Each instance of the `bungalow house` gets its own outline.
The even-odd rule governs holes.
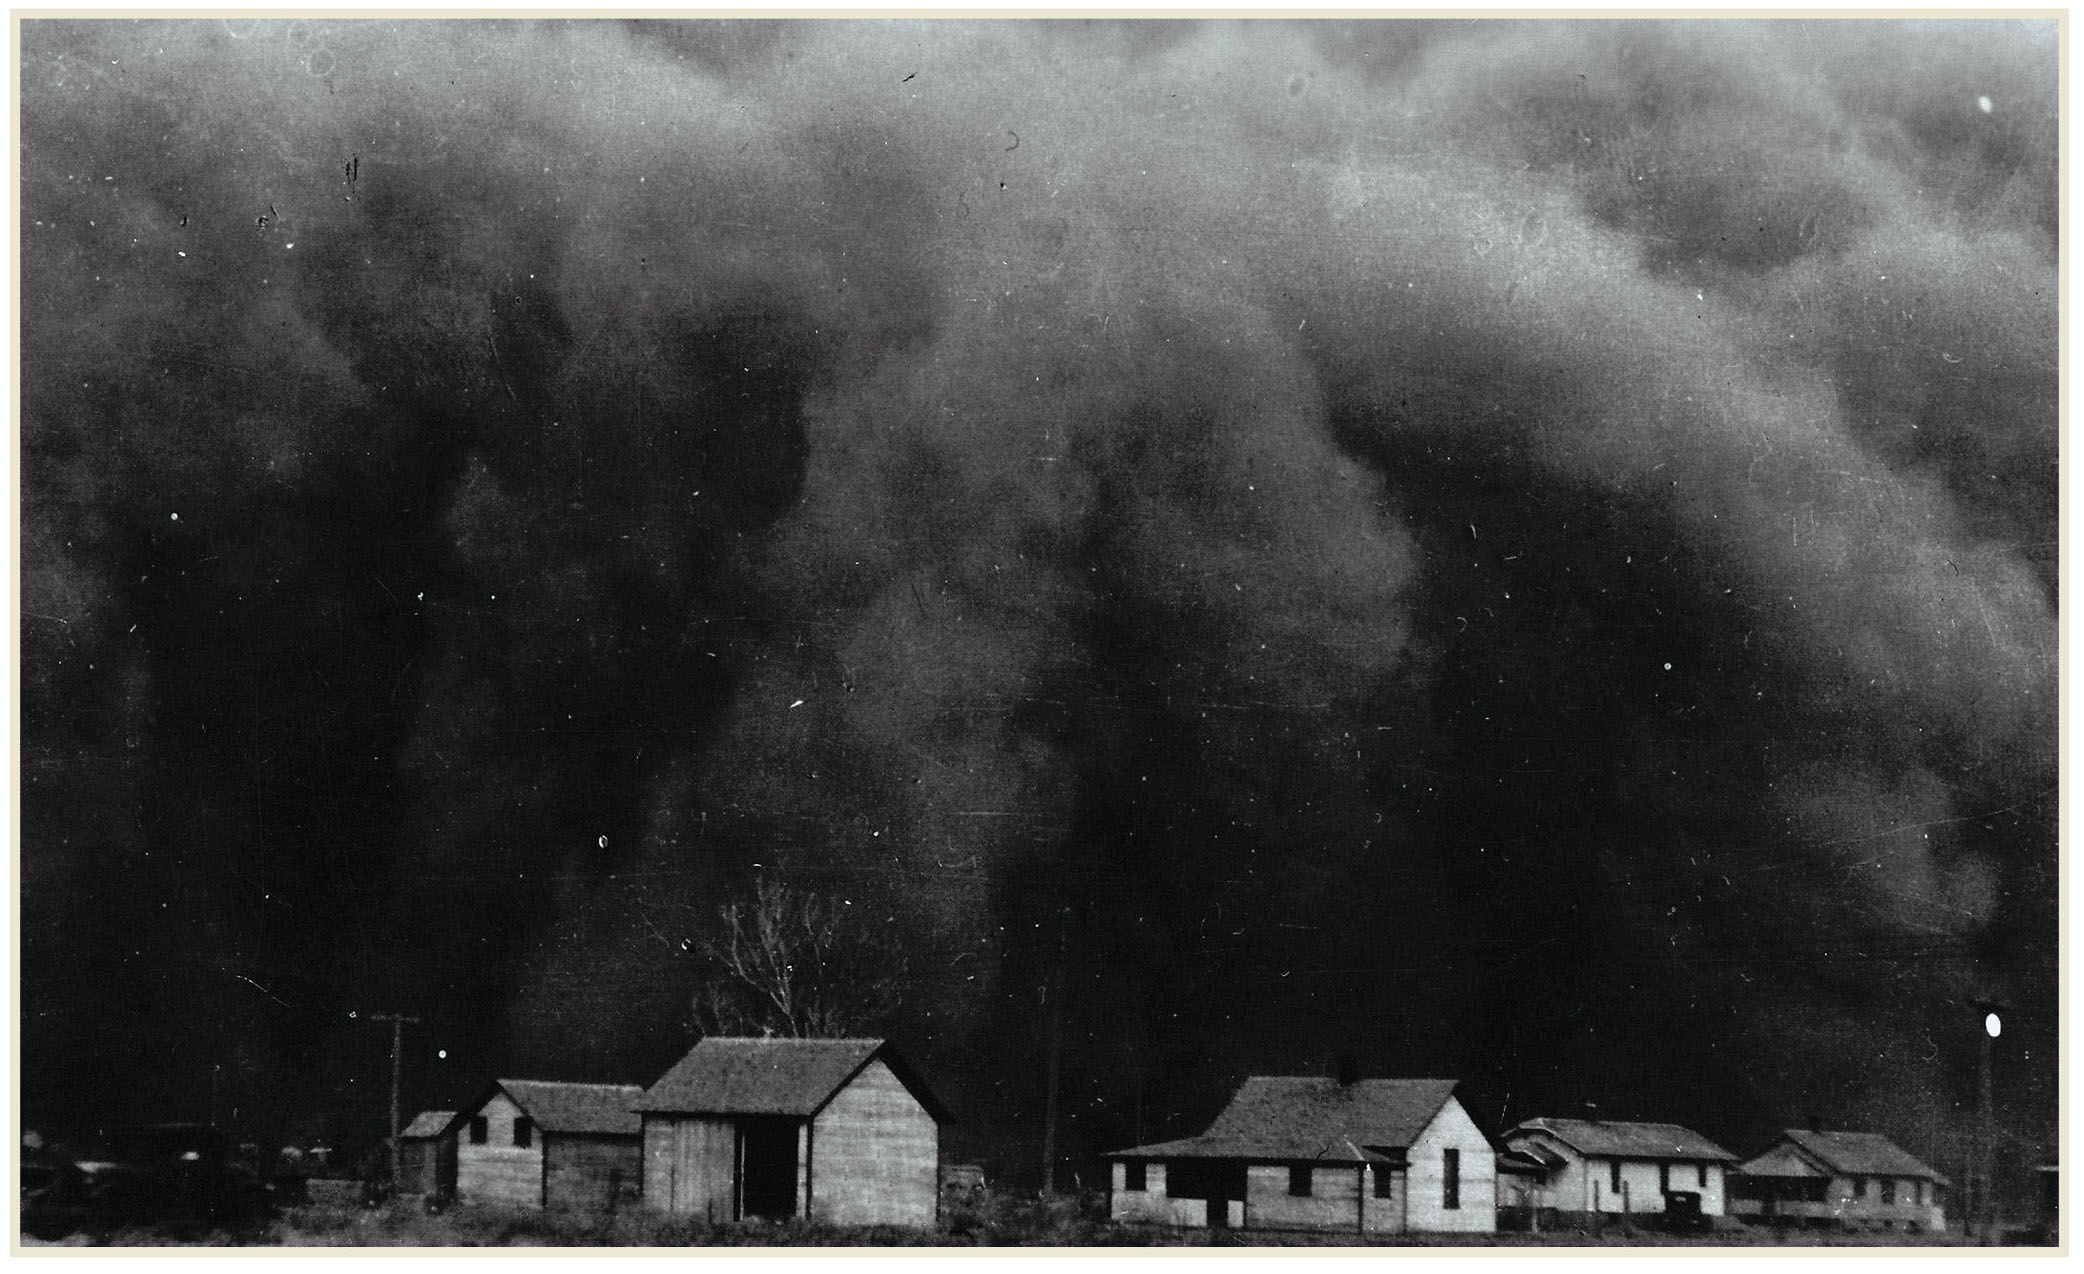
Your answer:
[[[457,1197],[467,1203],[493,1202],[522,1207],[573,1208],[611,1211],[636,1201],[640,1177],[640,1121],[630,1107],[643,1095],[641,1086],[504,1079],[494,1081],[479,1099],[461,1110],[450,1125],[455,1142]]]
[[[1195,1137],[1144,1145],[1111,1153],[1110,1214],[1116,1221],[1233,1228],[1321,1230],[1359,1235],[1438,1231],[1493,1231],[1496,1225],[1495,1148],[1454,1098],[1454,1080],[1250,1077],[1205,1132]]]
[[[450,1195],[455,1191],[457,1167],[457,1140],[453,1126],[456,1111],[423,1111],[400,1134],[400,1157],[401,1173],[396,1192],[402,1195]]]
[[[901,1056],[881,1039],[705,1038],[632,1104],[642,1123],[643,1198],[650,1209],[723,1221],[802,1218],[838,1224],[934,1225],[939,1215],[939,1126],[948,1120],[945,1109]]]
[[[1736,1167],[1731,1186],[1731,1212],[1753,1223],[1833,1226],[1853,1228],[1941,1231],[1946,1227],[1940,1192],[1948,1180],[1881,1134],[1797,1129],[1784,1132],[1781,1140],[1760,1155]]]
[[[1502,1135],[1506,1147],[1540,1163],[1545,1171],[1536,1184],[1522,1190],[1513,1203],[1543,1212],[1589,1215],[1658,1213],[1697,1206],[1700,1215],[1710,1217],[1725,1215],[1725,1171],[1737,1157],[1696,1132],[1674,1124],[1583,1119],[1537,1119],[1525,1121]]]

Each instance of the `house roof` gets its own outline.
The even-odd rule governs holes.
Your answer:
[[[1112,1151],[1112,1157],[1250,1158],[1257,1159],[1403,1163],[1403,1152],[1431,1122],[1451,1097],[1457,1081],[1432,1079],[1370,1079],[1342,1085],[1327,1077],[1249,1077],[1207,1130],[1200,1136]]]
[[[510,1097],[544,1133],[641,1135],[641,1120],[632,1107],[644,1091],[639,1085],[603,1084],[556,1081],[500,1079],[495,1086]],[[483,1106],[483,1098],[472,1109]]]
[[[908,1065],[883,1040],[705,1037],[671,1069],[632,1103],[634,1111],[713,1114],[768,1114],[811,1117],[874,1059],[881,1058],[937,1120],[947,1121],[947,1112]]]
[[[1517,1132],[1546,1131],[1582,1155],[1596,1155],[1622,1158],[1736,1161],[1738,1157],[1690,1129],[1670,1123],[1536,1118],[1524,1121],[1506,1134],[1507,1139]]]
[[[1831,1171],[1850,1176],[1877,1176],[1920,1177],[1947,1185],[1947,1179],[1880,1133],[1790,1129],[1783,1136]]]
[[[1528,1176],[1544,1176],[1561,1161],[1551,1153],[1539,1152],[1532,1147],[1498,1151],[1494,1158],[1495,1170],[1499,1173]]]
[[[421,1112],[400,1132],[402,1138],[420,1138],[437,1137],[443,1134],[454,1119],[456,1112],[432,1110]]]

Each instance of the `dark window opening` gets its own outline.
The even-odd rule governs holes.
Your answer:
[[[518,1148],[529,1148],[532,1143],[532,1121],[527,1116],[517,1116],[513,1125],[513,1145]]]
[[[1612,1192],[1618,1195],[1622,1189],[1622,1162],[1617,1159],[1610,1162],[1610,1185]]]
[[[1865,1198],[1867,1193],[1867,1180],[1863,1177],[1854,1177],[1853,1191],[1855,1198]]]
[[[1376,1164],[1370,1170],[1373,1176],[1373,1196],[1380,1199],[1390,1199],[1394,1197],[1394,1178],[1392,1170],[1383,1165]]]
[[[1312,1193],[1312,1169],[1310,1165],[1291,1165],[1289,1169],[1288,1194],[1294,1197],[1309,1197]]]
[[[1124,1190],[1141,1192],[1147,1190],[1146,1175],[1146,1163],[1137,1159],[1124,1163]]]
[[[1659,1187],[1661,1192],[1670,1192],[1670,1164],[1666,1162],[1659,1162]]]
[[[477,1116],[470,1119],[469,1138],[472,1145],[483,1145],[488,1142],[489,1134],[489,1122],[487,1116]]]
[[[1880,1178],[1880,1201],[1882,1205],[1893,1206],[1895,1202],[1895,1180],[1891,1178]]]
[[[1460,1204],[1459,1173],[1460,1154],[1458,1149],[1449,1148],[1443,1151],[1443,1207],[1447,1209],[1458,1209]]]
[[[1704,1162],[1696,1165],[1697,1171],[1697,1183],[1704,1190],[1708,1183],[1708,1165]]]

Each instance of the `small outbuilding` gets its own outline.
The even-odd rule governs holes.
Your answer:
[[[1948,1180],[1882,1134],[1793,1128],[1769,1149],[1733,1170],[1731,1211],[1749,1223],[1933,1232],[1946,1229],[1941,1194]]]
[[[1198,1136],[1111,1152],[1110,1215],[1118,1221],[1198,1227],[1313,1230],[1361,1235],[1418,1232],[1488,1232],[1496,1229],[1496,1150],[1454,1097],[1454,1080],[1251,1076],[1206,1131]]]
[[[1673,1123],[1540,1118],[1524,1121],[1502,1135],[1507,1149],[1545,1169],[1539,1177],[1523,1177],[1512,1204],[1559,1215],[1681,1214],[1701,1218],[1725,1215],[1725,1172],[1737,1157],[1698,1133]]]
[[[636,1202],[640,1184],[641,1124],[632,1107],[645,1091],[638,1085],[502,1079],[493,1082],[480,1098],[458,1114],[451,1125],[456,1157],[455,1193],[463,1202],[612,1211]]]
[[[940,1126],[948,1120],[946,1110],[911,1066],[882,1039],[705,1038],[634,1103],[642,1126],[642,1193],[648,1209],[718,1221],[801,1218],[843,1225],[934,1225],[939,1215]]]
[[[457,1173],[457,1139],[453,1128],[456,1111],[424,1111],[417,1115],[400,1134],[401,1177],[397,1184],[397,1194],[420,1196],[449,1196],[455,1192]]]

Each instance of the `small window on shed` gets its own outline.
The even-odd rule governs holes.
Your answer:
[[[1394,1179],[1392,1170],[1385,1165],[1377,1163],[1371,1166],[1370,1171],[1373,1177],[1373,1196],[1380,1199],[1393,1199]]]
[[[1124,1180],[1124,1190],[1142,1192],[1147,1189],[1146,1178],[1146,1162],[1139,1160],[1130,1160],[1125,1163]]]
[[[1459,1179],[1460,1153],[1458,1149],[1448,1148],[1443,1151],[1443,1208],[1448,1209],[1458,1209],[1460,1196]]]
[[[1895,1178],[1885,1177],[1879,1179],[1880,1195],[1880,1204],[1887,1206],[1893,1206],[1895,1202]]]
[[[516,1116],[513,1127],[513,1145],[518,1148],[526,1148],[532,1145],[532,1121],[526,1116]]]
[[[1309,1197],[1312,1193],[1312,1169],[1310,1165],[1291,1165],[1289,1169],[1288,1195],[1296,1197]]]
[[[1659,1161],[1659,1187],[1661,1192],[1670,1192],[1670,1163],[1666,1161]]]
[[[1697,1172],[1697,1185],[1703,1189],[1707,1188],[1708,1182],[1708,1165],[1704,1162],[1696,1164]]]
[[[1610,1161],[1610,1182],[1611,1190],[1618,1195],[1622,1189],[1622,1162],[1618,1159]]]
[[[1865,1198],[1867,1193],[1867,1180],[1863,1177],[1854,1177],[1853,1182],[1853,1192],[1855,1198]]]
[[[471,1144],[478,1145],[483,1145],[487,1143],[489,1135],[489,1122],[487,1117],[482,1115],[474,1117],[470,1120],[469,1137]]]

